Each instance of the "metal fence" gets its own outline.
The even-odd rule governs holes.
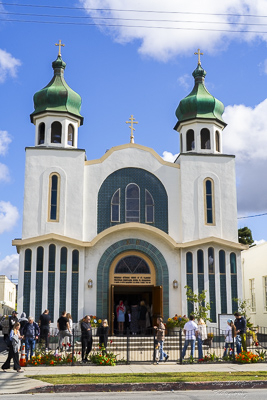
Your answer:
[[[230,343],[227,352],[227,356],[224,358],[225,346],[225,331],[215,328],[207,327],[207,338],[202,343],[203,356],[199,360],[198,338],[196,338],[194,356],[191,355],[191,342],[189,345],[183,359],[182,354],[186,338],[182,329],[170,330],[166,333],[164,344],[164,352],[167,353],[169,361],[181,363],[202,362],[236,362],[236,343]],[[155,330],[151,329],[146,335],[132,335],[129,330],[125,334],[120,335],[115,331],[114,335],[108,337],[108,343],[106,351],[117,356],[118,363],[151,363],[159,361],[159,357],[158,344]],[[267,362],[267,328],[259,327],[256,331],[246,336],[242,349],[263,357],[262,362]],[[82,344],[81,343],[81,333],[80,329],[73,329],[72,336],[72,340],[73,346],[71,346],[70,338],[66,337],[63,342],[63,353],[72,352],[73,357],[77,362],[81,361]],[[52,351],[58,352],[59,341],[58,331],[54,329],[50,329],[49,346]],[[97,328],[92,328],[92,334],[93,342],[92,349],[92,353],[97,353],[101,351],[99,347],[99,338],[97,334]]]

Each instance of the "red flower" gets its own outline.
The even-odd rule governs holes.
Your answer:
[[[110,344],[112,344],[112,340],[110,340]]]

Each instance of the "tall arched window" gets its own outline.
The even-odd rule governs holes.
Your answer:
[[[30,314],[30,303],[31,283],[31,275],[32,255],[32,251],[31,249],[27,249],[25,250],[24,267],[24,279],[23,300],[23,309],[27,316],[28,315]]]
[[[51,221],[58,221],[59,219],[59,196],[60,178],[59,174],[53,172],[50,176],[50,182],[49,186],[50,190],[49,195],[49,218],[47,218]]]
[[[201,131],[201,149],[209,149],[211,148],[210,139],[210,132],[207,128],[203,128]]]
[[[38,145],[43,144],[44,144],[45,138],[45,124],[46,123],[42,122],[39,124],[38,131]]]
[[[201,293],[204,289],[204,258],[203,249],[202,251],[201,249],[197,251],[197,259],[198,277],[198,292]]]
[[[68,145],[73,146],[74,144],[74,128],[72,124],[69,124],[68,127]]]
[[[120,222],[120,188],[116,190],[112,197],[111,202],[111,222]]]
[[[226,267],[225,252],[224,250],[220,250],[219,253],[219,262],[220,282],[221,302],[221,313],[226,314],[227,312],[227,300],[226,281]]]
[[[77,250],[73,250],[72,255],[72,283],[71,304],[71,314],[73,318],[73,322],[78,322],[78,293],[79,273],[79,251]]]
[[[128,222],[140,222],[140,190],[138,185],[131,183],[126,188],[126,210],[125,221]]]
[[[234,299],[238,298],[237,287],[237,271],[236,258],[236,254],[232,252],[230,255],[230,263],[231,281],[231,289],[232,307],[232,312],[234,313],[236,310],[236,302],[232,299]]]
[[[192,274],[193,272],[193,261],[192,254],[191,252],[187,252],[186,255],[186,270],[187,274]]]
[[[204,181],[205,197],[204,201],[205,203],[205,223],[208,224],[214,224],[215,220],[214,215],[214,196],[213,191],[214,193],[214,187],[213,180],[212,180],[208,178]]]
[[[60,122],[56,121],[52,123],[51,128],[51,143],[61,143],[62,131],[62,126]]]
[[[215,135],[216,147],[216,151],[219,152],[220,152],[220,135],[218,131],[216,131]]]
[[[154,223],[154,200],[152,196],[148,190],[145,190],[145,219],[146,223]]]
[[[192,252],[187,252],[186,255],[186,276],[187,286],[189,286],[193,291],[193,257]],[[191,302],[187,301],[187,307],[188,315],[190,315],[193,311],[193,306]]]
[[[189,151],[194,150],[195,148],[195,147],[194,130],[191,129],[187,131],[186,136],[186,150]]]
[[[54,320],[54,302],[55,282],[55,263],[56,251],[56,247],[54,244],[50,244],[49,247],[49,251],[48,272],[48,308],[50,312],[51,320],[52,323]]]
[[[60,285],[59,304],[59,316],[66,308],[66,292],[67,272],[67,249],[66,247],[62,247],[60,253]]]
[[[37,319],[41,315],[42,309],[42,303],[43,283],[43,266],[44,252],[44,248],[40,246],[37,248],[36,267],[36,289],[35,310],[35,318]]]
[[[180,135],[180,153],[184,152],[183,151],[183,138],[181,133]]]
[[[210,311],[210,317],[212,321],[212,322],[216,323],[216,300],[215,279],[215,269],[214,262],[215,258],[214,253],[214,248],[210,247],[208,249],[208,262],[209,282],[209,291]]]

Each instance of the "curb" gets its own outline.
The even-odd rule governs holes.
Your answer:
[[[175,391],[198,390],[214,390],[237,389],[267,389],[267,381],[259,381],[236,381],[214,382],[183,382],[149,383],[138,383],[104,384],[69,384],[65,385],[61,384],[57,385],[50,385],[37,387],[20,393],[60,393],[83,392],[119,392],[123,391],[127,392],[144,391]]]

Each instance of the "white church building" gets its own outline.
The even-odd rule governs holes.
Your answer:
[[[190,94],[181,101],[176,111],[177,121],[175,128],[180,137],[180,153],[174,163],[164,161],[153,149],[132,142],[109,149],[100,159],[87,160],[85,150],[78,148],[79,127],[84,123],[80,111],[82,98],[66,84],[64,77],[65,64],[59,53],[57,60],[53,62],[54,76],[48,85],[34,95],[34,110],[30,118],[35,127],[35,143],[26,149],[25,187],[22,238],[13,241],[20,256],[18,299],[18,311],[34,316],[37,321],[44,309],[48,308],[54,324],[64,309],[71,313],[74,323],[88,314],[113,321],[114,306],[121,299],[133,305],[142,300],[152,307],[154,318],[161,314],[165,320],[175,314],[188,315],[192,309],[186,298],[186,284],[196,292],[206,290],[207,299],[211,304],[210,317],[217,326],[218,314],[232,313],[236,306],[231,298],[242,297],[241,250],[245,247],[238,243],[235,162],[235,156],[223,153],[223,130],[226,125],[222,117],[224,106],[207,91],[204,81],[206,73],[199,62],[193,73],[195,84]]]

